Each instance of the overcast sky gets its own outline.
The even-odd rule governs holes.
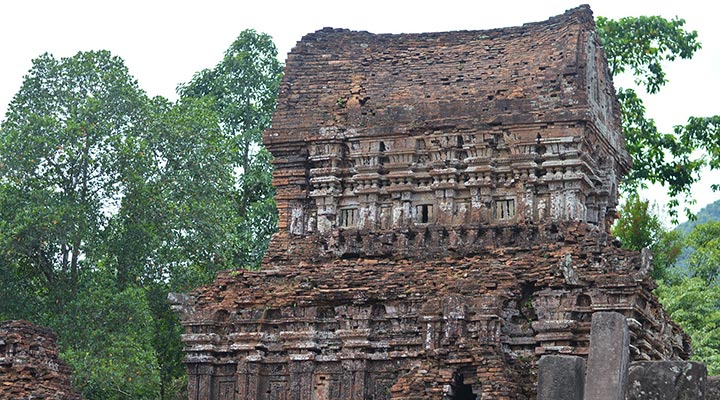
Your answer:
[[[326,27],[346,28],[381,33],[421,32],[488,29],[544,20],[582,3],[570,0],[500,1],[415,0],[411,1],[376,0],[288,1],[259,0],[223,1],[206,0],[201,2],[144,0],[107,1],[55,0],[9,0],[0,2],[0,116],[4,116],[7,105],[19,88],[34,58],[47,51],[58,57],[73,55],[79,51],[106,49],[123,58],[142,88],[151,95],[161,95],[175,100],[175,86],[189,80],[194,73],[217,63],[225,50],[243,29],[250,28],[270,34],[274,39],[282,60],[304,34]],[[677,61],[666,70],[670,82],[657,96],[644,96],[648,110],[660,128],[669,131],[673,125],[684,123],[690,115],[705,116],[720,114],[720,103],[716,98],[720,90],[720,26],[713,1],[634,1],[599,0],[589,2],[596,16],[615,18],[642,15],[680,16],[687,21],[686,28],[698,31],[703,47],[691,61]],[[709,184],[720,183],[720,176],[707,176],[693,192],[698,201],[696,209],[719,198],[720,194],[710,192]],[[646,194],[661,202],[666,200],[657,194],[664,190],[654,190]],[[616,81],[616,86],[628,84]]]

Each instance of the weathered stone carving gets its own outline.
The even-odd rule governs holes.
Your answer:
[[[697,362],[657,361],[655,362],[635,362],[630,364],[628,380],[627,400],[701,400],[706,399],[707,372],[704,364]]]
[[[583,399],[585,380],[585,360],[581,357],[577,356],[555,355],[548,355],[540,358],[538,365],[538,391],[537,396],[538,400],[578,400]]]
[[[620,131],[619,109],[590,10],[584,6],[543,22],[496,30],[383,36],[328,28],[305,36],[289,55],[273,125],[263,138],[275,158],[274,181],[280,224],[260,271],[221,272],[214,285],[171,299],[183,317],[191,399],[535,399],[535,366],[541,354],[587,355],[591,316],[595,311],[617,311],[629,320],[632,360],[685,359],[689,352],[689,340],[669,319],[651,292],[654,285],[640,254],[619,249],[607,232],[616,212],[618,179],[630,166]]]
[[[62,360],[58,359],[56,344],[56,335],[51,330],[31,324],[25,321],[2,321],[0,325],[0,399],[18,399],[78,400],[82,397],[72,388],[70,378],[70,369]]]
[[[720,400],[720,376],[713,376],[708,378],[706,384],[706,400]]]

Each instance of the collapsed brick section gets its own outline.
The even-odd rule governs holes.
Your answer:
[[[618,180],[631,165],[620,132],[619,108],[589,7],[581,7],[543,22],[499,30],[393,35],[326,29],[305,36],[289,55],[272,128],[265,133],[264,141],[275,157],[274,181],[280,221],[261,271],[233,271],[220,274],[214,284],[188,295],[170,296],[184,321],[190,399],[519,399],[535,397],[535,364],[539,355],[551,353],[587,355],[591,314],[596,311],[619,311],[631,322],[633,359],[687,359],[689,340],[671,321],[652,294],[651,257],[618,249],[607,231],[615,216]]]
[[[64,400],[78,400],[82,397],[72,388],[70,378],[71,372],[68,366],[58,358],[55,333],[46,328],[34,325],[25,321],[6,321],[0,323],[0,399],[35,399]]]

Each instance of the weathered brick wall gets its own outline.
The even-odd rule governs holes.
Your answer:
[[[31,399],[72,400],[81,399],[80,395],[72,388],[70,378],[71,370],[63,361],[58,359],[55,333],[46,328],[34,325],[25,321],[5,321],[0,323],[0,399]]]
[[[233,271],[220,274],[216,282],[189,295],[173,295],[171,300],[183,318],[191,399],[465,399],[535,399],[535,363],[542,354],[587,355],[591,314],[596,311],[618,311],[629,320],[632,357],[637,360],[688,358],[689,340],[671,321],[654,296],[649,255],[619,249],[607,231],[615,216],[618,180],[631,166],[620,132],[619,108],[589,8],[581,7],[544,22],[497,30],[384,36],[326,28],[303,38],[289,56],[273,126],[263,137],[274,158],[280,226],[260,271]]]
[[[345,254],[356,256],[412,256],[414,249],[406,247],[404,237],[387,238],[387,234],[402,230],[412,237],[436,226],[454,235],[467,227],[567,220],[586,221],[606,229],[614,218],[619,176],[626,172],[630,162],[620,134],[619,108],[590,11],[582,7],[544,22],[497,30],[395,35],[376,35],[365,32],[325,29],[305,36],[288,57],[277,110],[264,141],[275,157],[275,182],[280,220],[278,238],[272,242],[268,256],[275,262],[303,260],[309,256],[326,259]],[[372,247],[374,241],[385,242],[385,248]]]
[[[328,263],[302,263],[257,271],[234,271],[221,274],[214,286],[192,296],[175,300],[185,309],[184,323],[189,332],[184,337],[190,371],[190,399],[211,398],[273,399],[268,393],[289,393],[309,399],[440,398],[448,393],[454,374],[461,374],[474,393],[491,398],[534,398],[534,366],[538,355],[555,353],[587,356],[591,313],[598,311],[618,311],[630,320],[633,359],[687,359],[689,339],[671,322],[650,291],[654,286],[641,255],[614,247],[608,235],[582,222],[568,225],[536,227],[488,228],[481,236],[484,249],[469,257],[423,261],[375,259],[338,260]]]

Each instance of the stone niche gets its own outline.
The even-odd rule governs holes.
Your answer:
[[[280,225],[259,271],[238,270],[220,273],[215,283],[189,294],[172,294],[170,300],[182,316],[190,399],[535,399],[536,363],[542,354],[587,356],[591,316],[596,311],[617,311],[627,318],[630,329],[630,357],[634,360],[680,360],[689,357],[689,339],[669,318],[652,293],[650,254],[622,250],[608,232],[616,213],[618,181],[631,165],[620,130],[619,107],[590,9],[586,5],[542,22],[496,30],[394,35],[382,35],[327,28],[305,36],[289,55],[272,126],[263,137],[275,160],[274,180]]]

